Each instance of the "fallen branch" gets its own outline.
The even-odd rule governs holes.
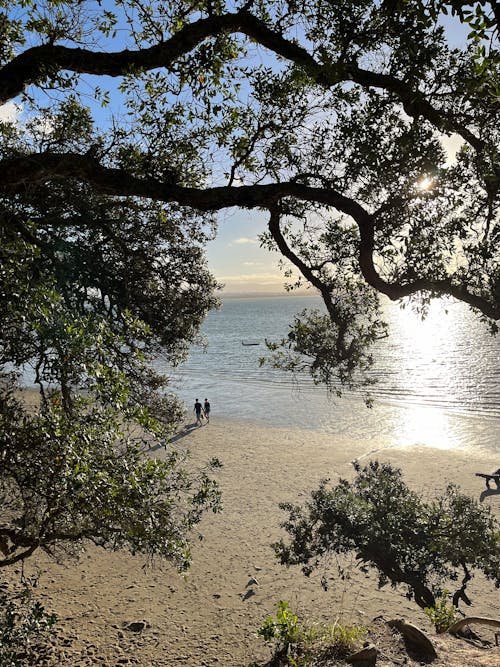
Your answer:
[[[448,631],[449,633],[454,635],[458,633],[463,628],[471,624],[480,624],[500,628],[500,620],[490,618],[480,617],[466,617],[457,621],[451,625]]]

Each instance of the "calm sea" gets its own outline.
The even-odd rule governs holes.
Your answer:
[[[305,377],[298,383],[288,374],[259,364],[259,358],[266,355],[264,340],[276,340],[285,334],[294,315],[306,307],[321,308],[320,298],[307,296],[285,296],[257,298],[226,298],[220,311],[209,313],[202,330],[208,342],[207,349],[193,348],[187,361],[171,374],[172,388],[184,399],[189,415],[195,399],[209,397],[214,420],[219,416],[259,422],[269,425],[320,430],[325,433],[365,441],[368,449],[374,447],[425,445],[442,448],[480,448],[500,453],[500,373],[499,360],[500,338],[492,337],[485,325],[464,306],[458,303],[434,304],[427,319],[423,322],[411,311],[388,303],[385,309],[386,320],[390,323],[390,337],[379,342],[376,351],[376,365],[373,372],[378,382],[372,390],[376,405],[371,409],[366,408],[359,394],[353,393],[332,400],[323,388],[315,386]],[[244,346],[241,341],[253,341],[259,345]]]

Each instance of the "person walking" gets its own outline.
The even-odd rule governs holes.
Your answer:
[[[209,402],[207,398],[205,398],[203,408],[205,417],[207,421],[207,425],[209,423],[209,419],[211,407]]]
[[[202,405],[199,401],[197,397],[195,400],[194,408],[193,412],[194,411],[196,415],[196,425],[201,426],[202,424]]]

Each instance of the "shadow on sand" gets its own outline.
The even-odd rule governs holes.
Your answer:
[[[167,444],[171,444],[176,442],[188,435],[194,430],[200,427],[196,422],[192,422],[194,423],[187,424],[177,433],[168,440],[158,444],[150,448],[149,452],[153,453],[161,449],[166,449]]]
[[[488,488],[483,491],[480,495],[480,499],[479,497],[481,503],[488,497],[494,495],[500,495],[500,487],[495,489],[493,488]]]

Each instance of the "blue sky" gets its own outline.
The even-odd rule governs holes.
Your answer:
[[[278,268],[278,263],[280,256],[260,247],[257,236],[267,229],[267,216],[258,212],[232,209],[221,214],[219,220],[219,231],[216,239],[208,244],[207,251],[208,263],[216,278],[225,285],[224,292],[229,293],[274,293],[283,291],[282,278]]]

